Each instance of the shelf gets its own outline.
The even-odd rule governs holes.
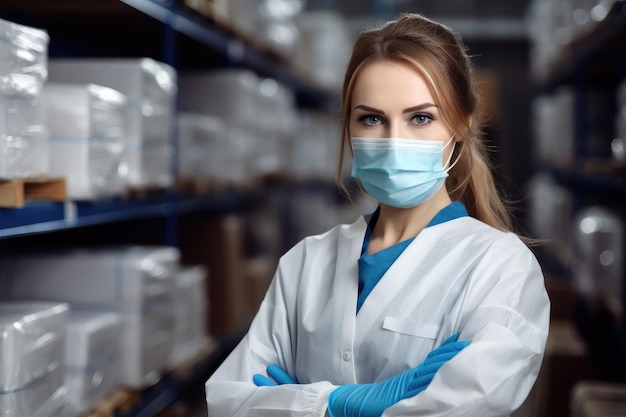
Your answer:
[[[534,170],[539,172],[543,171],[548,173],[559,183],[579,188],[598,190],[598,191],[613,192],[617,194],[626,193],[626,179],[604,173],[596,172],[583,172],[575,170],[544,165]]]
[[[223,191],[204,196],[187,196],[172,191],[159,196],[140,198],[115,198],[99,200],[92,202],[84,202],[68,201],[59,203],[49,202],[39,202],[27,203],[24,207],[16,209],[0,209],[0,239],[76,228],[144,218],[154,218],[198,212],[208,212],[223,213],[246,208],[258,202],[262,195],[262,191],[239,191],[235,189],[224,189]]]
[[[563,50],[546,78],[536,80],[540,90],[550,91],[561,85],[587,80],[593,80],[599,83],[613,84],[624,77],[626,72],[626,47],[624,47],[624,39],[626,35],[626,0],[617,0],[605,19],[597,24],[591,31],[580,36]]]

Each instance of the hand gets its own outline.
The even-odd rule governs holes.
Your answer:
[[[379,383],[367,384],[353,384],[340,386],[331,392],[328,402],[328,412],[331,417],[380,417],[384,410],[401,400],[414,396],[427,388],[439,368],[467,346],[470,342],[458,342],[458,333],[448,339],[438,348],[432,351],[420,365],[415,368],[410,369]]]
[[[263,375],[259,374],[255,374],[253,377],[253,382],[258,386],[273,386],[287,384],[298,384],[298,382],[292,378],[284,371],[279,367],[275,365],[271,364],[267,367],[267,373],[273,380],[270,379]]]

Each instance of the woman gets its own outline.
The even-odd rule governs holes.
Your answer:
[[[415,14],[408,14],[377,29],[364,32],[356,39],[342,88],[344,147],[352,150],[352,174],[380,205],[372,216],[301,241],[281,258],[274,279],[247,335],[206,383],[209,416],[437,416],[506,416],[522,404],[537,377],[545,347],[549,318],[549,303],[539,265],[527,246],[511,231],[511,220],[495,189],[480,137],[478,108],[470,61],[459,38],[446,27]],[[266,371],[279,383],[273,386],[260,380]]]

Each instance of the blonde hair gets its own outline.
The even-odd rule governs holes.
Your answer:
[[[452,160],[460,158],[445,181],[452,199],[462,201],[470,215],[498,229],[505,231],[513,231],[513,222],[508,210],[498,193],[488,162],[487,150],[482,137],[478,95],[476,91],[471,61],[459,36],[446,27],[417,14],[403,14],[396,20],[385,24],[379,28],[362,32],[355,41],[345,75],[342,93],[342,136],[337,174],[337,183],[343,190],[347,191],[341,179],[345,150],[350,150],[349,124],[351,113],[351,97],[356,79],[362,68],[375,61],[389,60],[413,64],[424,77],[441,111],[440,115],[456,135],[460,145],[455,148]]]

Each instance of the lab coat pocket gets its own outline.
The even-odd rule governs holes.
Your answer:
[[[442,326],[417,321],[388,316],[384,318],[383,328],[390,331],[408,335],[431,339],[436,339],[440,332]]]

